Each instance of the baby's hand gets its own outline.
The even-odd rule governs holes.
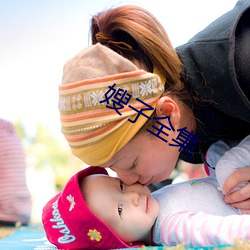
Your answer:
[[[243,168],[241,168],[232,173],[225,182],[223,186],[222,191],[225,196],[224,200],[225,202],[230,204],[234,207],[240,209],[241,213],[248,214],[250,214],[250,182],[249,184],[250,176],[250,166]],[[232,192],[233,189],[237,186],[244,183],[245,184],[244,186],[237,190]]]

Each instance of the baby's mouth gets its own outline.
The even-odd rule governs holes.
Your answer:
[[[148,211],[149,203],[149,200],[147,196],[146,197],[146,210],[145,208],[147,214]]]

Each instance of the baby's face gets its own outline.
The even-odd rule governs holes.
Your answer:
[[[159,213],[159,203],[150,195],[150,191],[145,187],[137,183],[130,186],[123,184],[120,179],[102,175],[93,175],[85,178],[85,185],[88,195],[88,205],[92,212],[98,217],[116,233],[120,239],[127,243],[142,240],[144,240],[154,223]]]

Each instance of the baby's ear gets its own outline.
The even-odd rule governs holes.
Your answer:
[[[156,105],[156,111],[157,117],[164,117],[169,116],[170,118],[171,124],[174,126],[178,125],[180,121],[180,112],[178,104],[171,98],[168,96],[162,96],[158,101]]]

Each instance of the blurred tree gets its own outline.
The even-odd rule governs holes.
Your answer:
[[[22,123],[20,118],[19,118],[14,122],[13,126],[14,125],[17,135],[22,139],[25,139],[26,137],[26,132],[24,127]]]
[[[65,140],[60,140],[54,136],[52,134],[48,128],[44,124],[39,124],[37,127],[36,133],[33,137],[29,137],[25,131],[24,127],[20,119],[15,122],[16,130],[18,134],[24,141],[24,146],[26,154],[27,162],[28,167],[38,169],[50,167],[52,168],[55,175],[56,187],[58,191],[62,188],[69,178],[75,173],[81,169],[85,167],[82,161],[72,155],[71,151],[68,145]]]

